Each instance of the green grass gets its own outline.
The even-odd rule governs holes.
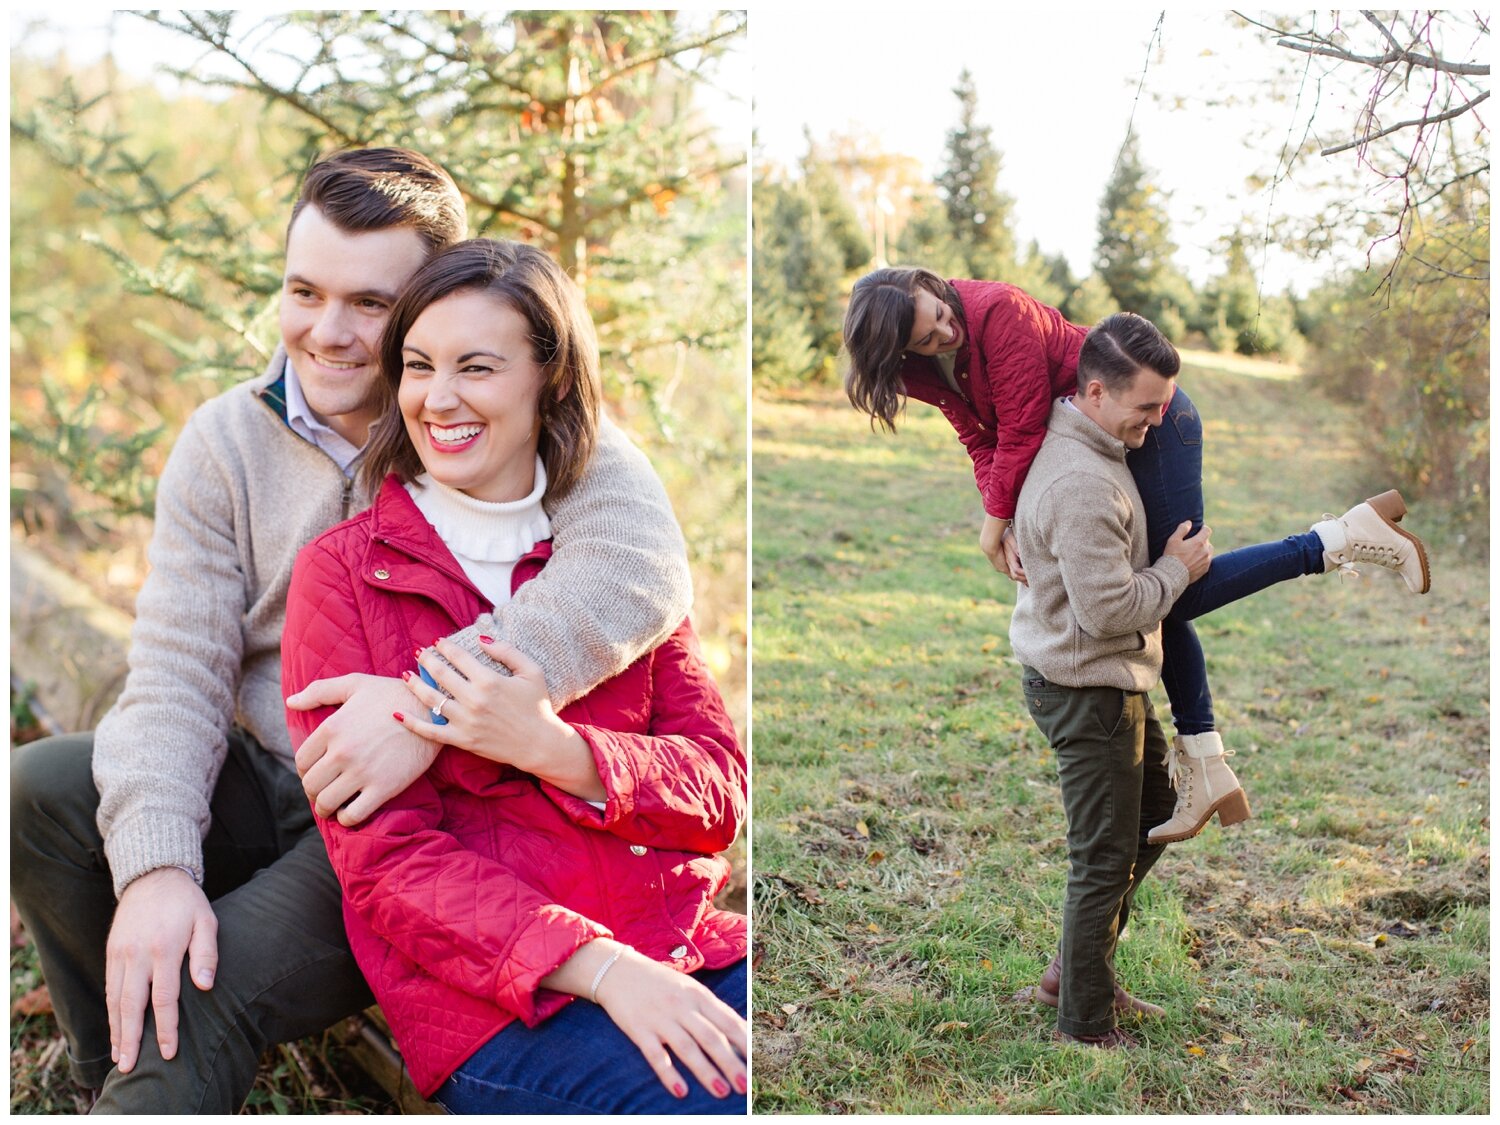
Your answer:
[[[756,401],[754,447],[754,723],[755,1107],[761,1113],[955,1112],[1202,1113],[1486,1112],[1488,1105],[1488,560],[1441,513],[1413,504],[1408,524],[1428,537],[1436,588],[1418,600],[1387,572],[1289,582],[1199,621],[1222,729],[1256,817],[1171,848],[1146,884],[1117,961],[1127,987],[1169,1008],[1167,1019],[1134,1028],[1145,1049],[1117,1054],[1054,1045],[1052,1012],[1014,996],[1036,980],[1055,947],[1067,860],[1053,755],[1025,713],[1007,634],[1014,589],[978,553],[979,502],[963,451],[938,413],[915,406],[895,438],[876,435],[833,393]],[[1368,465],[1357,422],[1300,380],[1190,366],[1183,377],[1208,420],[1207,515],[1218,551],[1289,534],[1388,486]]]

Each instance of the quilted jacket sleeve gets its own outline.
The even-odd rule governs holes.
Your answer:
[[[975,456],[976,476],[987,514],[999,519],[1013,519],[1022,485],[1045,436],[1061,362],[1059,342],[1055,337],[1060,325],[1072,330],[1057,312],[1014,287],[1007,287],[1007,296],[988,311],[984,336],[985,369],[974,376],[986,378],[997,416],[992,452],[984,464]]]
[[[425,775],[358,827],[350,830],[331,818],[316,818],[347,903],[382,938],[449,986],[486,997],[532,1026],[547,1013],[536,1010],[540,981],[591,939],[611,936],[609,929],[552,902],[504,865],[473,852],[441,828],[442,798]],[[283,686],[290,691],[318,677],[372,671],[348,568],[316,542],[301,552],[292,578],[283,646]],[[298,746],[334,708],[287,713],[293,745]]]
[[[553,702],[559,708],[624,669],[667,637],[691,607],[692,587],[685,545],[665,490],[650,463],[617,426],[604,419],[595,454],[577,485],[551,511],[554,553],[542,575],[520,587],[512,601],[451,638],[491,668],[498,668],[478,647],[477,637],[484,632],[513,643],[542,666]]]
[[[731,845],[744,819],[747,783],[745,759],[718,690],[702,660],[697,638],[686,620],[652,655],[649,733],[626,733],[584,723],[571,724],[590,745],[608,797],[604,811],[551,785],[542,788],[577,823],[609,831],[635,844],[712,854]]]

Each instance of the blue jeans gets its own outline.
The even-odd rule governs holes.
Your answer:
[[[434,1098],[453,1114],[748,1114],[747,1096],[732,1090],[728,1098],[715,1098],[678,1063],[690,1091],[685,1098],[675,1098],[661,1083],[637,1047],[620,1031],[601,1006],[578,999],[533,1029],[516,1020],[494,1036],[439,1088]],[[693,977],[742,1016],[747,1016],[747,962],[743,960],[726,968],[696,972]]]
[[[1309,532],[1216,555],[1207,574],[1189,585],[1162,624],[1163,679],[1178,734],[1193,735],[1216,729],[1203,652],[1191,620],[1280,582],[1323,570],[1323,545],[1316,533]],[[1161,425],[1149,430],[1143,447],[1126,455],[1146,512],[1150,557],[1154,563],[1160,557],[1168,539],[1183,521],[1191,521],[1193,535],[1203,526],[1202,457],[1202,420],[1186,393],[1178,387]]]

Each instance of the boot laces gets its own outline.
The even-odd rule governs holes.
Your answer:
[[[1387,543],[1380,543],[1348,537],[1343,550],[1338,553],[1341,557],[1338,566],[1341,577],[1358,576],[1358,571],[1353,567],[1353,562],[1371,562],[1390,569],[1399,569],[1401,565],[1397,546]],[[1324,520],[1331,520],[1337,518],[1325,513]]]

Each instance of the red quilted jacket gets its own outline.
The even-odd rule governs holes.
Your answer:
[[[1016,286],[997,282],[954,280],[965,315],[965,341],[955,356],[955,374],[960,390],[955,394],[931,357],[909,355],[900,375],[907,395],[938,407],[949,420],[972,459],[985,511],[996,518],[1013,519],[1021,486],[1044,437],[1053,399],[1075,391],[1078,355],[1088,330],[1066,321],[1058,310],[1040,303]]]
[[[746,955],[746,919],[710,904],[729,878],[729,865],[717,855],[737,834],[746,806],[745,758],[686,621],[662,645],[560,713],[591,745],[608,795],[605,811],[515,769],[445,746],[426,775],[354,830],[319,818],[332,863],[345,892],[345,921],[353,951],[391,1025],[417,1087],[426,1097],[487,1040],[516,1017],[533,1026],[573,1000],[538,984],[585,942],[609,935],[685,972],[731,965]],[[289,594],[283,649],[283,689],[290,694],[317,678],[357,671],[391,676],[416,667],[412,650],[469,623],[489,607],[398,482],[389,478],[371,509],[316,538],[298,555]],[[287,714],[293,745],[298,747],[333,708]],[[513,588],[539,572],[551,550],[545,542],[516,565]]]

